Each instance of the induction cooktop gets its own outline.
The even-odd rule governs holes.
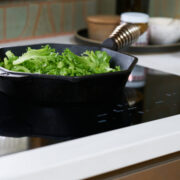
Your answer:
[[[143,123],[178,114],[180,113],[180,77],[175,75],[169,74],[152,69],[145,68],[137,65],[129,77],[124,93],[119,95],[116,102],[99,104],[68,105],[64,105],[56,107],[44,107],[26,104],[26,103],[19,105],[10,101],[6,95],[0,93],[0,155],[4,155],[17,152],[40,147],[86,136],[134,125]],[[43,120],[49,123],[49,127],[42,125]],[[68,122],[72,125],[68,128],[64,122]],[[35,129],[32,134],[32,123],[35,124]],[[57,128],[59,124],[61,121],[61,128]],[[57,135],[56,132],[52,137],[52,133],[58,131]],[[70,133],[66,133],[67,128]]]

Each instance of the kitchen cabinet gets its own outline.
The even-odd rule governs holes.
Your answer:
[[[180,178],[180,152],[179,152],[177,153],[176,153],[165,156],[148,161],[140,164],[134,165],[133,166],[121,169],[108,173],[104,174],[94,177],[92,177],[86,180],[179,180]]]

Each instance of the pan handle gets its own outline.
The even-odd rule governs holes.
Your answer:
[[[14,73],[10,72],[5,69],[1,67],[0,68],[0,76],[7,77],[13,77],[17,78],[15,77],[20,78],[29,77],[26,75],[22,75],[18,73]]]
[[[140,26],[134,24],[124,23],[115,28],[115,29],[109,37],[109,38],[105,40],[102,44],[102,46],[111,49],[116,50],[121,49],[125,47],[127,47],[136,41],[141,34]]]

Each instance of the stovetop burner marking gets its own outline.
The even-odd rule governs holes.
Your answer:
[[[101,120],[99,120],[98,123],[104,123],[108,121],[105,119]]]

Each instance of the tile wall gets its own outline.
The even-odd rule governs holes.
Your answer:
[[[65,34],[74,32],[76,30],[86,26],[86,17],[90,15],[101,14],[115,14],[115,0],[25,0],[7,0],[0,3],[0,43],[4,42],[17,40],[51,36],[61,34]],[[104,8],[108,6],[110,8]]]
[[[62,34],[66,34],[71,33],[77,30],[86,26],[86,17],[90,15],[101,14],[115,14],[115,10],[116,0],[4,0],[0,2],[0,43],[19,40],[24,39],[31,39],[41,37],[45,37],[57,35]],[[180,18],[180,0],[150,0],[149,12],[151,16],[165,16],[176,17]]]

